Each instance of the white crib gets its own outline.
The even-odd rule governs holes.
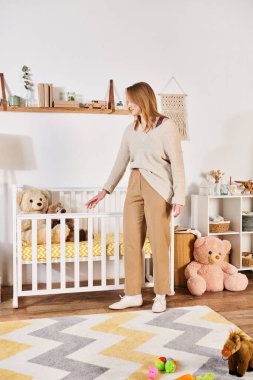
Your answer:
[[[124,288],[122,270],[122,263],[124,256],[120,254],[119,243],[123,228],[123,210],[126,188],[116,188],[112,194],[107,196],[92,210],[86,208],[85,203],[98,192],[100,188],[49,188],[52,198],[52,203],[60,201],[68,212],[64,214],[57,214],[57,219],[60,219],[60,257],[52,260],[51,225],[52,219],[56,219],[56,214],[20,214],[17,205],[17,192],[22,191],[24,187],[13,185],[13,308],[18,308],[18,297],[28,296],[80,292],[111,290]],[[32,234],[31,255],[30,259],[23,259],[23,251],[21,227],[22,220],[32,220]],[[152,254],[145,252],[145,245],[143,251],[143,287],[153,287]],[[45,259],[38,259],[37,231],[37,222],[40,218],[46,221],[46,236]],[[73,256],[66,258],[65,223],[66,218],[74,218]],[[170,294],[174,295],[174,222],[172,216],[171,232],[170,265],[168,269],[170,273]],[[80,257],[79,227],[88,229],[87,257]],[[95,257],[93,253],[93,233],[99,233],[101,254]],[[113,234],[114,242],[113,255],[107,256],[107,233]],[[24,272],[28,267],[31,272],[31,290],[24,283]],[[37,280],[41,269],[44,274],[44,284]],[[53,276],[56,272],[58,281],[54,282]],[[97,273],[94,277],[94,265]],[[82,276],[86,277],[83,281]]]

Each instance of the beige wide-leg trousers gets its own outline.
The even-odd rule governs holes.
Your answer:
[[[136,295],[141,293],[142,279],[142,250],[147,233],[151,244],[154,276],[154,292],[157,294],[169,294],[169,259],[170,237],[170,223],[172,207],[154,188],[149,185],[138,169],[132,169],[130,176],[124,205],[123,226],[124,259],[125,275],[125,295]]]

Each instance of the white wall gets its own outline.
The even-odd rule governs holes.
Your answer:
[[[249,0],[142,0],[115,1],[61,0],[37,2],[29,0],[23,3],[17,0],[8,1],[0,0],[0,35],[5,37],[1,39],[0,62],[0,71],[4,73],[12,94],[23,95],[21,67],[25,64],[32,68],[35,83],[48,82],[83,95],[84,99],[104,98],[108,87],[109,79],[114,79],[118,91],[122,96],[125,87],[138,81],[147,81],[157,94],[169,78],[174,75],[188,94],[187,105],[190,136],[191,140],[183,143],[188,193],[197,192],[202,173],[214,168],[220,168],[233,178],[246,179],[253,177],[252,161],[253,139],[253,104],[252,100],[253,78],[252,70],[253,64],[253,2]],[[125,125],[132,119],[128,116],[66,114],[8,113],[0,112],[0,225],[0,249],[2,264],[1,272],[4,283],[11,283],[12,278],[11,245],[12,238],[11,223],[11,184],[16,182],[37,186],[102,186],[106,180],[112,167]],[[181,219],[182,224],[190,224],[190,198]],[[126,186],[128,175],[127,171],[119,186]]]

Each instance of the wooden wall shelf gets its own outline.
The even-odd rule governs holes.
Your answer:
[[[130,115],[130,112],[126,109],[123,110],[119,109],[115,109],[114,93],[114,89],[113,80],[110,80],[110,86],[108,104],[108,109],[103,110],[99,109],[93,109],[77,107],[76,108],[70,107],[26,107],[8,106],[6,97],[5,86],[5,81],[4,74],[0,72],[0,85],[2,92],[2,104],[0,101],[0,111],[9,112],[34,112],[69,113],[75,113],[98,114],[105,114],[126,115]]]
[[[76,113],[97,114],[105,114],[126,115],[130,115],[130,112],[127,110],[116,110],[114,111],[110,109],[101,110],[101,109],[76,108],[70,107],[21,107],[7,106],[7,109],[0,108],[0,111],[11,112],[39,112],[60,113]]]

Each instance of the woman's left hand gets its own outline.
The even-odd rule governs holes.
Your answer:
[[[182,211],[184,206],[179,204],[173,204],[173,213],[174,217],[176,217],[180,215]]]

